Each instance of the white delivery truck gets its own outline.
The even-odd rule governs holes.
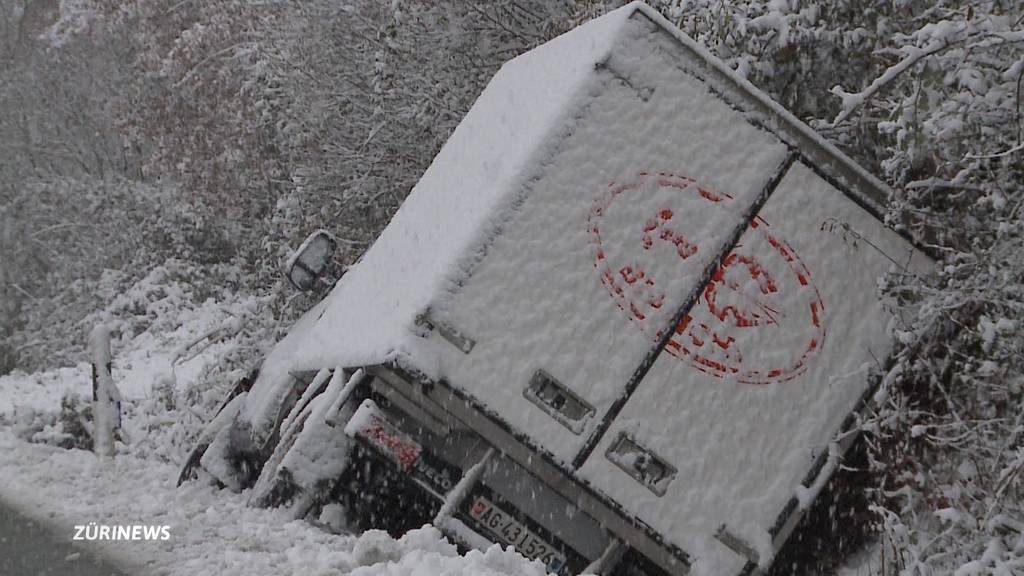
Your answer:
[[[255,504],[287,504],[312,517],[333,501],[356,526],[400,530],[431,521],[463,546],[511,545],[560,574],[750,574],[765,569],[852,441],[854,415],[872,400],[869,370],[890,351],[894,322],[878,295],[876,280],[890,270],[925,271],[932,262],[881,222],[886,187],[642,3],[631,3],[505,63],[491,81],[377,241],[271,352],[256,375],[242,384],[210,426],[183,477],[201,467],[236,490],[252,485]],[[309,239],[290,268],[296,286],[313,286],[333,241],[322,232]]]

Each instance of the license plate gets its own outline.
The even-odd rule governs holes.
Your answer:
[[[468,515],[485,528],[503,544],[511,545],[521,554],[531,559],[538,559],[545,563],[552,572],[558,572],[565,563],[565,556],[559,552],[556,548],[483,496],[477,496],[474,500]]]

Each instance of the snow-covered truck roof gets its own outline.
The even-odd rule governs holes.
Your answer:
[[[807,498],[806,475],[822,459],[841,422],[868,390],[867,370],[891,345],[890,319],[877,295],[876,279],[895,266],[924,267],[928,260],[878,218],[886,187],[645,5],[635,1],[507,62],[496,74],[374,245],[322,303],[310,311],[270,355],[244,409],[258,428],[275,401],[273,383],[286,370],[392,364],[452,387],[534,444],[549,460],[618,503],[711,571],[737,572],[747,560],[722,541],[744,541],[762,560],[772,555],[781,510]],[[571,397],[571,409],[546,404],[547,385]],[[653,458],[657,474],[636,476],[635,458]]]

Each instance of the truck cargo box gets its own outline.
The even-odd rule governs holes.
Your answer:
[[[879,298],[876,280],[890,270],[924,271],[931,261],[880,219],[887,188],[642,3],[631,3],[505,63],[486,88],[382,234],[364,256],[272,352],[240,411],[258,443],[273,435],[281,398],[292,391],[280,384],[286,372],[331,368],[380,370],[445,400],[460,420],[515,463],[597,517],[614,512],[700,573],[728,574],[767,565],[818,488],[815,475],[834,466],[845,445],[836,442],[844,421],[870,393],[869,370],[890,351],[893,319]],[[676,572],[669,554],[655,563]]]

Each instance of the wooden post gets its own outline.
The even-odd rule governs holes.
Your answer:
[[[93,412],[93,437],[94,451],[99,457],[113,459],[115,451],[115,429],[120,426],[119,406],[114,405],[120,403],[120,394],[112,379],[110,333],[105,325],[99,324],[93,329],[90,340],[92,364]]]

